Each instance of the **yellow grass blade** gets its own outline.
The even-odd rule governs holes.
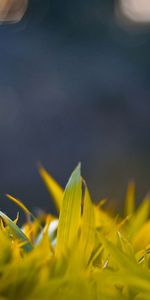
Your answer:
[[[95,218],[96,228],[107,227],[112,227],[113,221],[113,220],[109,215],[107,212],[97,205],[94,204],[94,212]]]
[[[147,221],[147,222],[143,224],[143,225],[136,235],[135,236],[133,240],[133,244],[136,251],[141,250],[146,248],[146,246],[150,244],[150,221]]]
[[[6,197],[10,200],[16,204],[24,211],[26,215],[31,215],[31,213],[25,205],[18,199],[9,194],[6,194]]]
[[[135,185],[133,181],[131,181],[128,185],[127,193],[126,197],[125,206],[125,216],[129,216],[133,215],[133,214],[135,210]]]
[[[149,196],[147,196],[134,215],[130,223],[129,233],[130,237],[132,237],[140,230],[142,226],[147,220],[149,216],[150,210],[150,200]]]
[[[85,187],[85,193],[83,201],[83,212],[81,224],[81,232],[79,244],[79,255],[78,260],[80,256],[80,258],[82,263],[82,265],[86,266],[88,263],[94,247],[95,239],[95,222],[94,207],[91,200],[89,192],[86,186]]]
[[[55,204],[58,211],[60,211],[61,205],[62,205],[63,191],[62,187],[56,182],[50,174],[46,171],[42,165],[39,166],[39,171],[40,175],[44,182],[49,192],[53,199]]]
[[[8,199],[16,204],[23,210],[27,217],[27,219],[29,222],[29,224],[31,220],[30,219],[31,216],[33,220],[38,222],[40,228],[41,226],[38,220],[37,219],[29,210],[21,201],[21,200],[18,199],[9,194],[6,194],[7,199]]]
[[[60,212],[58,228],[57,236],[56,251],[56,257],[67,254],[67,251],[71,246],[74,242],[77,236],[81,219],[81,183],[80,168],[80,164],[79,164],[72,174],[69,180],[65,190],[61,208]]]

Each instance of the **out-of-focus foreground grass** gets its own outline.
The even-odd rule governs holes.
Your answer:
[[[148,300],[150,296],[150,232],[149,209],[149,197],[145,198],[140,207],[135,208],[134,189],[134,183],[129,184],[125,205],[125,214],[124,218],[117,215],[112,216],[103,208],[104,200],[100,201],[99,204],[94,204],[91,199],[87,186],[84,180],[81,176],[79,164],[71,176],[64,191],[42,166],[39,171],[50,193],[54,200],[60,218],[58,218],[50,214],[42,214],[36,217],[17,199],[7,194],[9,199],[16,203],[25,213],[28,221],[20,229],[17,224],[18,217],[13,221],[7,217],[4,213],[0,212],[1,219],[0,226],[0,299],[17,299],[68,300],[72,299],[85,300],[121,300],[125,299]]]

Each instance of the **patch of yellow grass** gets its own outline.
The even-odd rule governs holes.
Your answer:
[[[78,165],[71,176],[64,191],[59,185],[47,172],[43,167],[39,167],[40,174],[53,198],[59,213],[59,220],[50,214],[42,215],[37,218],[33,216],[26,206],[12,196],[8,195],[9,199],[17,204],[24,211],[27,216],[27,221],[21,229],[17,225],[18,217],[14,222],[10,218],[0,211],[0,300],[14,299],[43,300],[127,300],[150,300],[150,232],[149,209],[149,199],[147,196],[137,210],[135,207],[134,186],[132,182],[129,186],[125,206],[125,218],[111,216],[99,205],[94,204],[91,199],[87,186],[80,173],[80,165]]]

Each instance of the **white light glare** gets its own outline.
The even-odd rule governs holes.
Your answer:
[[[150,22],[150,0],[119,0],[119,4],[118,8],[122,15],[134,22],[141,23],[145,23]]]

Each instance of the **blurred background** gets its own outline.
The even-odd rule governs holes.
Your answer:
[[[14,218],[18,209],[4,197],[5,192],[10,193],[24,201],[24,203],[34,209],[40,207],[46,210],[54,209],[51,201],[37,171],[37,164],[40,160],[48,171],[64,186],[71,172],[80,160],[82,163],[82,172],[90,188],[92,198],[97,201],[101,198],[107,197],[111,201],[119,204],[121,209],[129,180],[134,179],[137,187],[137,201],[141,200],[149,190],[150,186],[150,23],[150,1],[142,0],[75,0],[28,0],[20,0],[19,5],[17,1],[3,0],[3,8],[0,4],[0,161],[0,208]]]

